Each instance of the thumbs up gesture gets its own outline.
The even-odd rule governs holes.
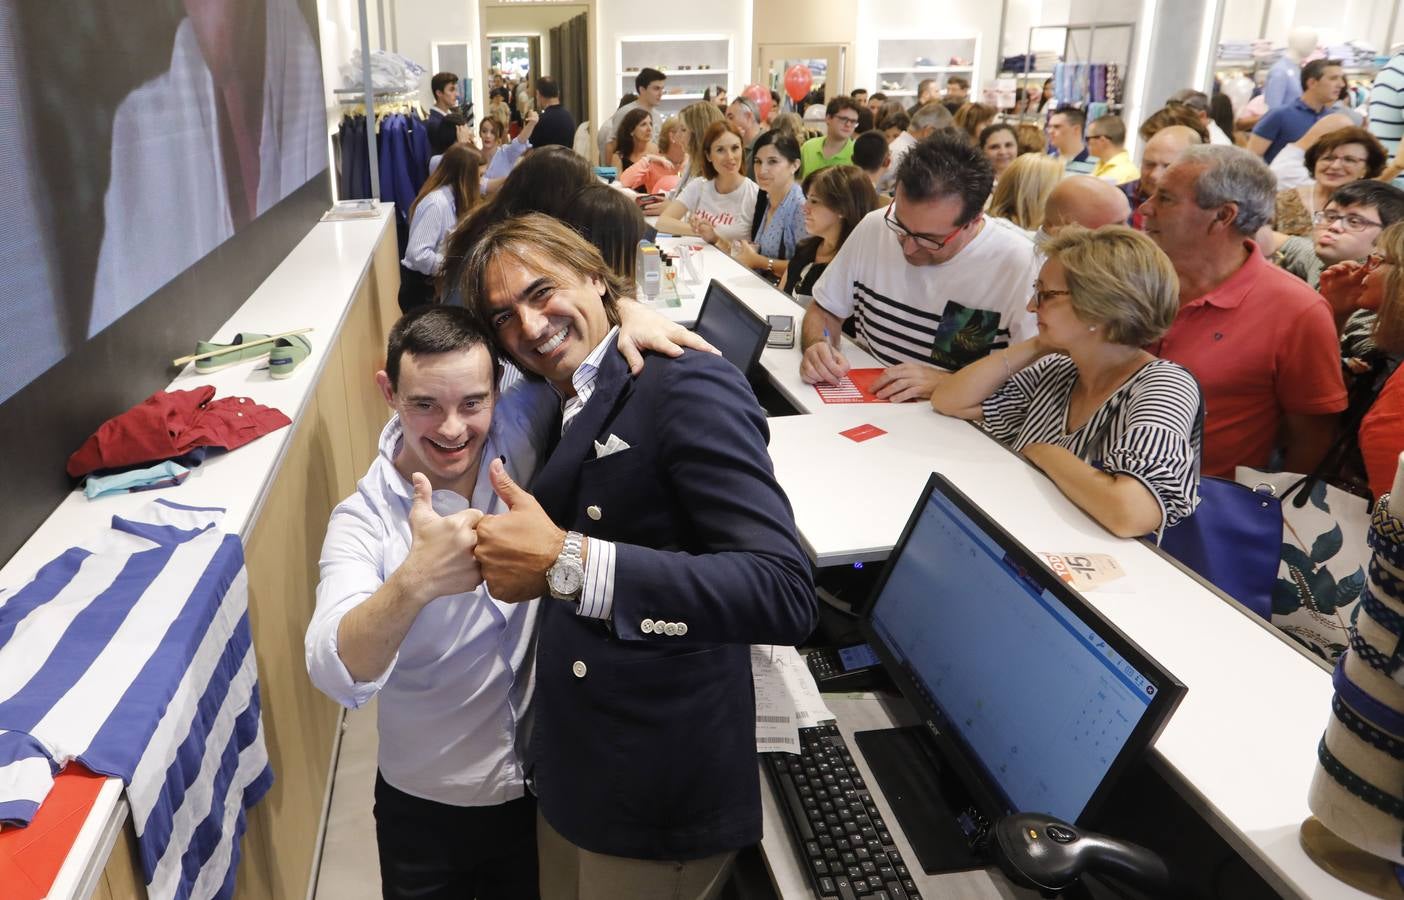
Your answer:
[[[483,581],[474,553],[478,538],[476,528],[483,516],[479,510],[466,509],[448,516],[442,516],[432,507],[432,489],[426,476],[417,472],[412,475],[414,495],[409,516],[412,538],[410,552],[400,569],[407,575],[405,580],[424,604],[439,597],[462,593],[477,588]]]
[[[490,593],[501,602],[523,602],[547,593],[546,572],[554,564],[564,545],[565,532],[556,526],[532,495],[514,482],[499,459],[490,465],[490,476],[495,491],[507,509],[505,513],[483,517],[477,527],[476,557]]]

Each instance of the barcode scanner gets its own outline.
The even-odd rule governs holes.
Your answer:
[[[1075,886],[1085,873],[1108,875],[1126,882],[1157,896],[1172,897],[1172,880],[1165,862],[1154,852],[1144,847],[1079,828],[1050,815],[1017,812],[1000,819],[992,829],[998,849],[999,866],[1009,878],[1022,886],[1038,889],[1047,898]]]

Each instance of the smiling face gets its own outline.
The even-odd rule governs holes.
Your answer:
[[[756,182],[768,195],[777,197],[788,190],[800,165],[800,161],[789,161],[772,145],[768,145],[756,152],[754,161]]]
[[[707,157],[719,175],[733,175],[739,172],[743,157],[743,147],[740,137],[729,131],[723,131],[710,145],[706,150]]]
[[[395,460],[396,469],[408,480],[415,471],[425,474],[434,490],[453,490],[467,497],[476,478],[482,448],[492,420],[494,373],[488,348],[480,344],[461,351],[419,355],[404,353],[401,357],[397,388],[392,389],[385,371],[376,376],[386,401],[400,416],[403,438]]]
[[[982,147],[983,152],[994,168],[996,177],[999,177],[1018,155],[1018,148],[1015,136],[1012,131],[1001,128],[990,135]]]
[[[574,395],[571,377],[582,362],[610,331],[611,326],[604,305],[605,285],[595,278],[582,278],[540,259],[524,259],[503,253],[487,266],[486,288],[489,320],[498,344],[519,366],[550,381],[562,394]]]
[[[1314,176],[1317,183],[1332,191],[1345,184],[1364,178],[1367,172],[1368,158],[1367,148],[1363,144],[1347,143],[1336,147],[1321,156],[1316,163]]]

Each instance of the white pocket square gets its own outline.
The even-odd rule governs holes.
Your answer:
[[[603,444],[595,440],[594,445],[596,452],[596,458],[599,459],[624,450],[630,449],[630,445],[612,433]]]

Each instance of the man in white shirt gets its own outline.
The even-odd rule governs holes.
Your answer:
[[[898,169],[893,205],[871,213],[860,222],[818,281],[803,320],[801,377],[809,383],[838,381],[851,367],[836,345],[844,322],[853,318],[858,338],[887,368],[873,385],[878,395],[894,402],[926,400],[943,374],[1036,333],[1035,317],[1025,308],[1038,270],[1032,241],[1005,220],[984,217],[981,212],[993,185],[993,169],[983,153],[961,135],[939,133],[907,150]]]
[[[316,609],[305,637],[306,662],[312,683],[346,708],[359,708],[378,695],[379,756],[374,810],[384,898],[447,896],[508,900],[537,897],[536,804],[527,791],[519,751],[525,744],[529,708],[534,695],[533,646],[538,600],[504,604],[488,593],[475,561],[476,527],[483,515],[504,511],[486,472],[494,459],[518,482],[530,485],[550,446],[559,411],[557,395],[542,381],[518,377],[499,391],[498,357],[469,312],[460,306],[428,305],[405,315],[391,329],[385,367],[375,378],[394,414],[383,431],[378,455],[352,495],[334,509],[322,550]]]
[[[658,108],[664,92],[666,75],[658,69],[644,67],[636,76],[634,85],[639,99],[619,107],[611,117],[599,129],[597,139],[600,152],[601,166],[611,159],[615,149],[614,135],[626,115],[634,109],[639,108],[649,111],[653,122],[653,135],[661,135],[663,122],[662,113]]]
[[[502,457],[515,476],[529,480],[537,467],[539,449],[548,446],[554,398],[540,383],[519,381],[508,390],[526,392],[495,416],[497,356],[462,307],[435,305],[404,316],[391,331],[385,368],[376,379],[394,414],[382,435],[379,454],[354,494],[334,509],[322,551],[317,608],[306,634],[307,666],[314,685],[348,708],[359,708],[378,694],[379,753],[375,811],[383,891],[386,898],[428,896],[427,890],[455,890],[462,896],[513,898],[536,896],[535,810],[516,751],[533,688],[531,658],[536,602],[503,605],[487,594],[473,554],[476,521],[499,506],[488,477],[480,477],[488,461]]]

